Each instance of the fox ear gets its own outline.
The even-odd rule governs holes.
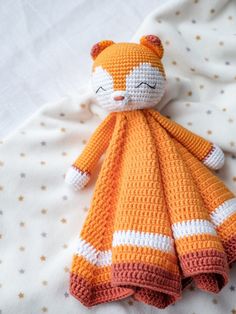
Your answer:
[[[140,42],[140,44],[141,44],[152,50],[160,59],[163,57],[164,50],[160,38],[154,35],[148,35],[141,37]]]
[[[93,60],[95,60],[100,53],[105,49],[113,44],[114,44],[114,42],[109,40],[104,40],[99,42],[94,45],[93,46],[91,50],[90,54]]]

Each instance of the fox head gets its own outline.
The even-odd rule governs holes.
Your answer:
[[[109,111],[124,111],[148,108],[155,106],[163,96],[166,82],[164,69],[161,60],[163,53],[163,47],[159,38],[153,35],[148,35],[141,38],[139,44],[133,43],[115,43],[112,41],[102,41],[94,45],[91,50],[91,55],[94,61],[93,65],[92,80],[92,86],[100,104],[103,108]]]

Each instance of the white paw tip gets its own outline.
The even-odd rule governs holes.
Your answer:
[[[65,178],[65,182],[69,185],[71,186],[77,191],[83,188],[88,182],[90,178],[90,176],[88,173],[80,171],[79,169],[73,166],[71,166],[67,172]]]
[[[205,165],[210,168],[214,170],[217,170],[223,167],[224,163],[224,154],[220,147],[215,144],[213,144],[213,146],[211,150],[208,155],[204,158],[203,163]]]

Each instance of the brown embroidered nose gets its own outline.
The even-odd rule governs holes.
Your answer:
[[[122,96],[115,96],[114,99],[116,101],[120,101],[124,99],[126,97]]]

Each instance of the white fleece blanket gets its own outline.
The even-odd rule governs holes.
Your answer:
[[[73,252],[76,248],[77,238],[88,210],[99,168],[99,164],[88,187],[79,192],[74,192],[64,184],[64,175],[67,169],[81,151],[92,133],[105,115],[94,103],[90,92],[80,90],[77,97],[68,97],[57,103],[45,105],[18,130],[0,143],[0,313],[15,314],[57,313],[61,314],[96,313],[100,314],[159,313],[158,309],[127,299],[87,309],[68,294],[69,269]],[[152,34],[159,35],[163,42],[165,49],[164,63],[168,80],[168,87],[165,97],[157,109],[196,133],[221,146],[227,155],[225,167],[217,173],[236,194],[236,12],[236,2],[227,0],[172,0],[147,17],[133,38],[136,42],[143,34]],[[181,301],[160,312],[167,314],[189,314],[194,313],[209,314],[236,313],[236,267],[232,267],[231,281],[217,296],[198,291],[192,286],[186,289]]]

